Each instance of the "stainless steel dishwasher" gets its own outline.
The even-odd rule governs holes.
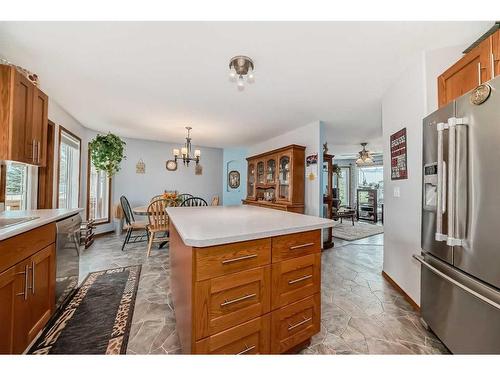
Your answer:
[[[56,309],[60,308],[64,303],[73,293],[78,286],[79,274],[79,256],[80,248],[79,244],[80,226],[82,221],[80,214],[75,214],[71,216],[58,221],[56,223],[57,236],[56,241]]]

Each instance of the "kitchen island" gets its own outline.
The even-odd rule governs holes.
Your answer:
[[[202,354],[275,354],[298,351],[309,343],[311,337],[320,331],[321,249],[321,229],[333,226],[333,221],[316,217],[252,206],[168,207],[170,239],[170,267],[171,289],[177,328],[183,352]]]

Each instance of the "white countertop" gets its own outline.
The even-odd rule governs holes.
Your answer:
[[[0,212],[0,218],[34,217],[38,218],[33,220],[9,226],[0,229],[0,240],[3,240],[47,224],[70,216],[84,210],[81,208],[74,209],[50,209],[30,210],[8,211]]]
[[[203,247],[281,235],[331,227],[334,222],[328,219],[247,205],[240,206],[219,206],[197,207],[168,207],[166,212],[186,245],[196,247]]]

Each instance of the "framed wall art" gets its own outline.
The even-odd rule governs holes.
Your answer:
[[[402,180],[408,178],[407,159],[407,132],[405,127],[399,131],[395,133],[390,136],[391,169],[391,180]]]

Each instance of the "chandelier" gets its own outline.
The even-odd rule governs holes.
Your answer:
[[[236,82],[238,90],[240,91],[244,90],[245,85],[245,81],[248,83],[253,83],[255,79],[253,72],[254,68],[254,64],[251,58],[244,56],[235,56],[230,60],[229,65],[230,72],[229,75],[231,81]]]
[[[359,165],[369,165],[373,164],[373,159],[370,153],[365,147],[368,144],[366,142],[362,143],[361,142],[362,150],[358,153],[359,155],[357,161],[356,159],[356,164]]]
[[[179,158],[183,158],[182,159],[184,165],[188,166],[190,161],[195,161],[198,166],[201,154],[201,152],[198,148],[194,152],[194,157],[192,157],[192,147],[190,133],[192,127],[184,127],[187,129],[187,133],[186,142],[183,147],[179,150],[178,148],[174,148],[173,153],[175,161],[176,163]]]

